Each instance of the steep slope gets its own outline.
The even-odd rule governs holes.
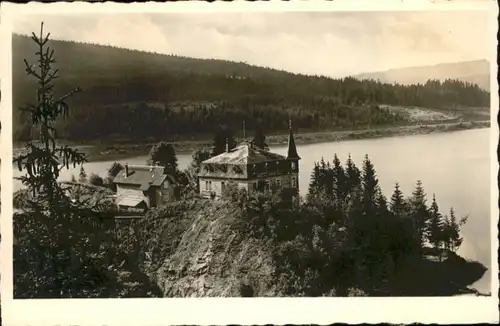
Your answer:
[[[374,281],[355,265],[363,264],[365,257],[358,261],[348,248],[346,229],[332,227],[322,214],[317,215],[318,210],[304,207],[288,213],[275,211],[277,207],[266,211],[260,218],[273,225],[270,229],[274,240],[254,232],[255,219],[244,213],[237,202],[192,199],[175,203],[151,212],[134,227],[138,235],[142,257],[129,265],[138,267],[158,288],[159,295],[165,297],[207,297],[332,296],[361,296],[370,295],[393,296],[448,296],[463,292],[471,284],[481,278],[486,270],[480,263],[467,261],[450,252],[442,262],[437,257],[436,253],[429,249],[425,249],[426,255],[407,255],[398,263],[399,267],[387,273],[384,282]],[[379,268],[390,268],[391,264],[381,259]],[[402,232],[397,228],[390,232]],[[280,216],[276,225],[276,216]]]
[[[276,294],[272,284],[272,276],[275,268],[269,247],[260,240],[251,237],[245,229],[241,211],[236,204],[225,202],[212,202],[207,200],[197,199],[190,201],[173,204],[151,214],[139,224],[141,234],[148,234],[147,244],[143,249],[147,258],[144,267],[150,277],[162,289],[164,297],[199,297],[203,296],[216,297],[246,296],[241,292],[250,291],[255,296],[271,296]]]
[[[447,63],[435,65],[394,69],[379,72],[365,73],[354,76],[359,79],[371,79],[378,80],[389,83],[398,83],[407,85],[419,83],[425,83],[427,80],[432,79],[443,81],[447,79],[456,79],[465,82],[473,83],[486,90],[490,89],[490,68],[488,60],[479,60],[475,61],[469,61],[453,63]]]

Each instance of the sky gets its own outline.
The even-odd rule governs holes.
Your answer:
[[[490,20],[485,11],[445,11],[438,12],[423,11],[419,12],[352,12],[212,13],[158,13],[80,14],[68,16],[18,16],[14,19],[13,32],[27,35],[39,30],[40,22],[44,20],[46,31],[50,31],[53,39],[72,40],[124,47],[134,49],[199,58],[215,58],[241,62],[299,73],[314,74],[336,77],[366,72],[380,71],[387,69],[491,58],[491,35],[488,24]]]

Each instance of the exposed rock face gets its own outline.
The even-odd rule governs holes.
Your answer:
[[[151,268],[148,274],[158,285],[163,291],[164,297],[213,297],[270,296],[275,295],[272,283],[272,276],[274,272],[273,260],[266,244],[259,240],[252,238],[245,229],[240,210],[236,205],[224,202],[212,202],[208,200],[198,200],[189,212],[193,215],[191,221],[182,233],[176,247],[170,253],[164,252],[160,261],[151,262],[151,267],[155,263],[159,263],[159,268]],[[160,237],[159,241],[176,241],[171,238]],[[163,227],[169,227],[167,222]],[[158,234],[162,233],[159,229]]]

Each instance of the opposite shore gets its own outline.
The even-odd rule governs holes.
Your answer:
[[[295,133],[295,140],[297,144],[310,144],[330,142],[402,136],[421,135],[440,132],[446,132],[475,129],[486,128],[490,128],[490,121],[481,121],[456,122],[420,125],[381,127],[367,129],[332,131]],[[110,143],[88,144],[71,144],[73,147],[78,148],[87,154],[89,161],[93,162],[117,160],[138,156],[147,155],[151,147],[157,142],[138,143],[122,143],[116,144]],[[201,148],[211,146],[212,140],[206,139],[171,141],[177,153],[191,153]],[[276,135],[268,135],[265,140],[269,146],[277,146],[286,145],[288,134],[278,134]],[[14,146],[14,156],[22,151],[22,147]],[[252,138],[247,136],[246,141]]]

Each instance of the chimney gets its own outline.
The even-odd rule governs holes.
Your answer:
[[[125,164],[124,168],[125,166],[125,177],[128,177],[129,175],[129,169],[128,164]]]
[[[227,137],[226,140],[226,152],[229,152],[229,141]]]

